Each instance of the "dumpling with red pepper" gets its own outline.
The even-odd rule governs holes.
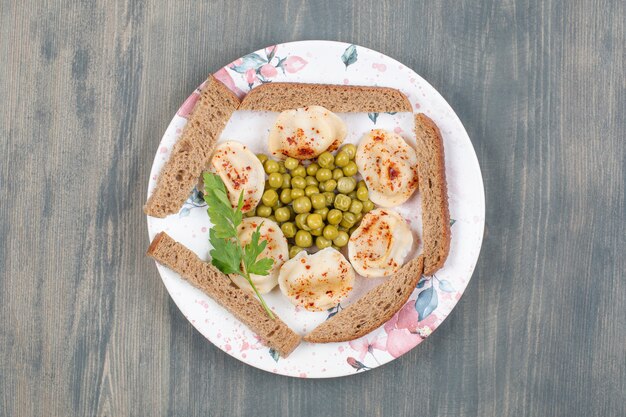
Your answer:
[[[315,158],[323,152],[336,150],[344,140],[347,134],[347,128],[342,119],[329,110],[321,106],[309,106],[301,108],[283,111],[278,116],[269,134],[269,149],[273,156],[279,159],[285,159],[289,157],[302,160]]]
[[[296,256],[284,263],[280,271],[278,281],[281,292],[296,306],[300,306],[310,311],[323,311],[335,306],[352,290],[355,274],[351,265],[340,252],[330,247],[309,255],[306,251],[300,251]]]
[[[254,153],[241,143],[236,141],[227,141],[217,145],[214,151],[211,161],[211,168],[216,174],[220,176],[226,187],[231,204],[236,207],[241,193],[243,192],[243,203],[242,212],[248,212],[252,210],[257,206],[261,199],[264,191],[265,181],[265,174],[263,166]]]
[[[367,185],[371,202],[383,207],[393,207],[406,202],[417,189],[418,185],[417,153],[401,136],[395,133],[380,129],[371,131],[362,138],[358,146],[355,159],[358,169]]]

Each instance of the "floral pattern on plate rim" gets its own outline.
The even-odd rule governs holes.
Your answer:
[[[333,377],[369,370],[395,359],[415,347],[435,330],[447,316],[461,296],[471,276],[481,246],[484,223],[484,193],[480,171],[471,143],[458,118],[442,97],[425,81],[406,66],[377,52],[359,46],[327,41],[304,41],[271,46],[244,56],[219,69],[214,75],[241,98],[254,86],[273,81],[317,82],[370,85],[385,85],[401,89],[409,98],[415,110],[424,112],[436,121],[444,136],[451,214],[455,216],[449,261],[436,276],[421,278],[414,292],[402,308],[383,326],[362,338],[350,342],[321,345],[303,344],[288,358],[279,358],[276,352],[263,346],[242,324],[226,316],[220,326],[210,320],[210,312],[217,313],[210,299],[186,284],[170,271],[157,264],[160,274],[173,299],[191,323],[206,337],[221,349],[240,360],[270,372],[297,377]],[[152,168],[148,193],[155,187],[158,170],[166,160],[200,94],[202,85],[193,92],[176,113],[161,142]],[[186,237],[191,232],[186,230],[204,209],[201,194],[195,189],[180,212],[167,222],[148,217],[150,238],[162,229]],[[200,241],[208,231],[204,225],[190,235]],[[383,114],[371,113],[367,115],[371,124],[377,124]],[[461,237],[471,240],[470,250],[459,252],[462,246]],[[325,319],[337,313],[343,306],[339,305],[327,312]],[[463,188],[473,189],[475,198],[469,197]],[[333,66],[333,58],[339,64],[327,73],[322,70]],[[468,155],[473,157],[459,161],[456,154]],[[173,218],[181,222],[181,227],[175,224]],[[229,337],[222,335],[231,329]],[[471,198],[471,204],[462,204]]]

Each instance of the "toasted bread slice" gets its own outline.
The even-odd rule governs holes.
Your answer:
[[[286,357],[297,347],[302,339],[277,317],[273,320],[269,317],[257,298],[236,286],[227,276],[215,268],[212,264],[202,261],[190,250],[183,245],[177,242],[164,232],[161,232],[155,236],[146,254],[179,274],[190,283],[204,292],[234,315],[239,320],[257,334],[266,345],[276,350],[281,356]]]
[[[178,212],[197,182],[202,172],[208,165],[217,140],[232,114],[239,107],[239,99],[225,86],[211,75],[205,85],[180,138],[174,146],[169,159],[159,174],[156,187],[144,207],[144,212],[148,215],[161,218]]]
[[[273,82],[263,84],[253,89],[243,100],[240,106],[240,110],[272,111],[277,112],[314,105],[322,106],[333,112],[412,112],[412,106],[409,100],[403,93],[396,89],[384,87],[356,86]]]
[[[341,311],[315,328],[303,338],[308,342],[321,343],[349,341],[364,336],[384,324],[404,305],[416,286],[422,274],[423,268],[423,257],[419,256],[406,264],[395,274]]]
[[[432,275],[443,266],[449,253],[451,236],[446,177],[445,173],[444,150],[442,136],[436,124],[421,112],[415,116],[415,130],[417,147],[419,186],[422,197],[422,210],[424,253],[424,275]]]

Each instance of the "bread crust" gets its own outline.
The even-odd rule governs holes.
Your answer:
[[[424,273],[431,276],[443,266],[449,253],[451,237],[450,221],[443,140],[439,129],[435,123],[423,113],[415,114],[415,129],[418,159],[418,172],[422,197],[424,257]]]
[[[157,185],[144,206],[144,213],[150,216],[163,218],[168,215],[177,213],[188,197],[202,172],[208,165],[217,141],[232,114],[239,106],[239,99],[222,83],[210,75],[180,137],[172,149],[170,157],[159,173]]]
[[[257,334],[264,344],[274,349],[283,357],[287,357],[300,343],[301,337],[290,329],[280,318],[270,319],[266,312],[257,298],[233,284],[230,278],[215,268],[212,264],[202,261],[189,249],[177,242],[164,232],[160,232],[154,238],[147,251],[147,255],[177,273],[191,284],[205,293],[225,308],[244,324]]]
[[[385,87],[335,85],[329,84],[318,84],[273,82],[260,85],[247,94],[240,106],[240,110],[271,111],[277,112],[314,105],[322,106],[333,112],[343,113],[350,112],[412,112],[412,106],[406,95],[396,89]]]

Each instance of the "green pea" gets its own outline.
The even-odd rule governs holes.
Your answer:
[[[293,223],[289,222],[286,222],[281,225],[281,229],[286,238],[292,238],[295,236],[296,232],[296,227]]]
[[[311,213],[313,214],[309,214],[306,220],[307,225],[312,229],[316,229],[319,228],[323,226],[323,219],[321,215],[316,213]]]
[[[316,163],[311,163],[306,169],[307,174],[313,176],[315,175],[319,168],[319,165]]]
[[[307,176],[305,179],[306,183],[307,186],[311,185],[318,186],[319,184],[319,183],[315,177],[311,176]]]
[[[298,165],[295,169],[291,171],[291,174],[293,177],[298,176],[303,178],[306,177],[306,170],[304,166],[300,165]]]
[[[336,225],[340,223],[343,215],[341,211],[337,209],[330,209],[328,213],[326,221],[331,225]]]
[[[363,187],[367,189],[367,186],[364,180],[360,180],[359,182],[358,180],[357,186],[358,188],[362,188]]]
[[[359,226],[357,225],[353,226],[353,227],[349,229],[349,235],[351,235],[357,230]]]
[[[318,187],[313,185],[310,185],[305,188],[305,195],[308,197],[312,196],[311,195],[319,193],[319,189]]]
[[[282,207],[275,210],[274,215],[276,218],[278,222],[284,222],[288,221],[290,217],[290,213],[289,209],[285,207]]]
[[[342,247],[346,246],[349,240],[349,234],[344,231],[340,231],[335,239],[333,239],[333,243],[338,247]]]
[[[261,217],[269,217],[272,213],[272,208],[264,205],[258,205],[256,209],[257,215]]]
[[[355,190],[351,191],[351,192],[347,194],[350,198],[354,200],[355,199],[357,199],[357,194],[356,190]]]
[[[332,248],[338,251],[341,251],[341,248],[333,244],[334,245],[331,245]]]
[[[262,196],[262,201],[265,206],[271,207],[275,206],[278,201],[278,195],[276,191],[272,189],[265,191]]]
[[[332,172],[330,169],[326,168],[320,168],[316,173],[316,179],[321,182],[326,181],[332,179]]]
[[[331,240],[335,239],[337,237],[338,233],[338,232],[337,228],[333,225],[328,224],[324,227],[323,231],[323,235],[326,239]]]
[[[279,198],[277,202],[273,207],[273,209],[276,210],[278,208],[284,207],[284,205],[280,200]]]
[[[291,204],[286,207],[289,209],[290,213],[290,221],[294,221],[296,216],[296,214]]]
[[[299,230],[296,234],[295,237],[295,241],[296,245],[303,248],[307,248],[311,246],[312,246],[312,238],[311,234],[307,231],[303,230]]]
[[[335,157],[335,165],[342,168],[348,165],[350,161],[349,155],[346,153],[341,151],[340,150]]]
[[[338,226],[338,231],[341,232],[342,232],[342,231],[347,233],[349,230],[350,229],[343,226]]]
[[[374,209],[374,204],[372,201],[368,200],[367,200],[363,202],[363,212],[366,213]]]
[[[304,178],[299,176],[293,176],[291,179],[291,187],[294,189],[304,189],[306,186],[306,182]]]
[[[361,212],[357,214],[356,215],[356,224],[357,224],[361,221],[363,217],[363,213]]]
[[[356,214],[348,212],[343,213],[343,218],[339,224],[347,229],[351,228],[356,222]]]
[[[298,198],[293,201],[293,207],[295,212],[299,214],[306,213],[308,213],[311,209],[311,201],[307,196],[303,196]]]
[[[320,184],[323,185],[323,191],[326,191],[331,192],[335,190],[337,186],[337,181],[333,179],[330,179]],[[321,186],[320,189],[322,188]]]
[[[283,182],[282,174],[278,173],[279,172],[276,172],[269,174],[268,182],[269,182],[270,187],[274,188],[278,188],[282,186]]]
[[[343,172],[345,176],[352,176],[356,175],[358,171],[358,167],[354,161],[350,161],[343,169]]]
[[[291,171],[297,168],[299,164],[299,162],[297,159],[290,157],[288,157],[284,162],[285,167]]]
[[[258,214],[256,214],[256,209],[253,209],[245,213],[244,214],[245,217],[254,217]]]
[[[348,155],[349,159],[354,159],[356,154],[357,148],[354,144],[345,144],[345,145],[341,147],[340,152],[344,152]]]
[[[294,258],[298,253],[305,250],[304,248],[294,245],[289,248],[289,256],[290,258]]]
[[[281,174],[283,174],[287,173],[287,170],[285,166],[283,161],[278,161],[279,167],[279,171],[277,171]]]
[[[295,223],[298,228],[304,230],[309,231],[310,229],[306,223],[306,220],[308,216],[308,213],[301,213],[303,214],[298,214],[295,219]]]
[[[324,191],[324,197],[326,197],[326,205],[328,206],[332,206],[335,201],[335,193],[333,193],[329,191]]]
[[[263,154],[258,154],[256,155],[260,162],[263,164],[269,159],[267,155]]]
[[[314,213],[320,214],[321,215],[323,220],[325,221],[327,218],[327,217],[329,210],[327,207],[322,207],[324,208],[314,210]]]
[[[344,176],[343,170],[339,168],[335,168],[332,172],[333,172],[333,179],[337,181]]]
[[[324,195],[322,194],[317,193],[317,194],[310,195],[311,203],[314,209],[321,209],[325,207],[326,207],[326,199]]]
[[[279,171],[279,166],[277,162],[273,160],[269,159],[264,162],[264,167],[265,171],[268,175]]]
[[[331,246],[332,242],[328,239],[322,236],[320,236],[316,238],[315,242],[316,246],[320,249],[323,249]]]
[[[333,156],[330,152],[326,151],[319,155],[317,160],[320,167],[325,168],[330,168],[330,166],[334,164],[334,158]]]
[[[369,197],[367,188],[363,187],[359,187],[357,190],[357,196],[358,200],[363,201],[361,202],[367,201]]]
[[[323,230],[323,229],[321,226],[320,228],[312,229],[310,232],[312,236],[322,236]]]
[[[354,190],[354,189],[356,185],[356,181],[354,178],[350,177],[343,177],[338,180],[337,184],[337,188],[340,193],[347,194]]]
[[[305,195],[304,193],[304,189],[297,188],[293,188],[292,190],[291,188],[291,196],[292,200],[296,200],[296,199]]]
[[[349,209],[351,202],[351,198],[347,196],[342,194],[338,194],[335,198],[334,205],[335,208],[343,211],[347,211]]]
[[[283,173],[285,174],[282,174],[282,183],[281,188],[285,189],[287,188],[291,188],[291,175],[287,173]]]
[[[284,204],[288,204],[292,202],[292,198],[291,194],[292,190],[290,189],[282,189],[279,197],[280,201]]]
[[[353,199],[350,206],[349,211],[350,212],[356,215],[362,212],[363,208],[363,204],[361,201],[355,200]]]

